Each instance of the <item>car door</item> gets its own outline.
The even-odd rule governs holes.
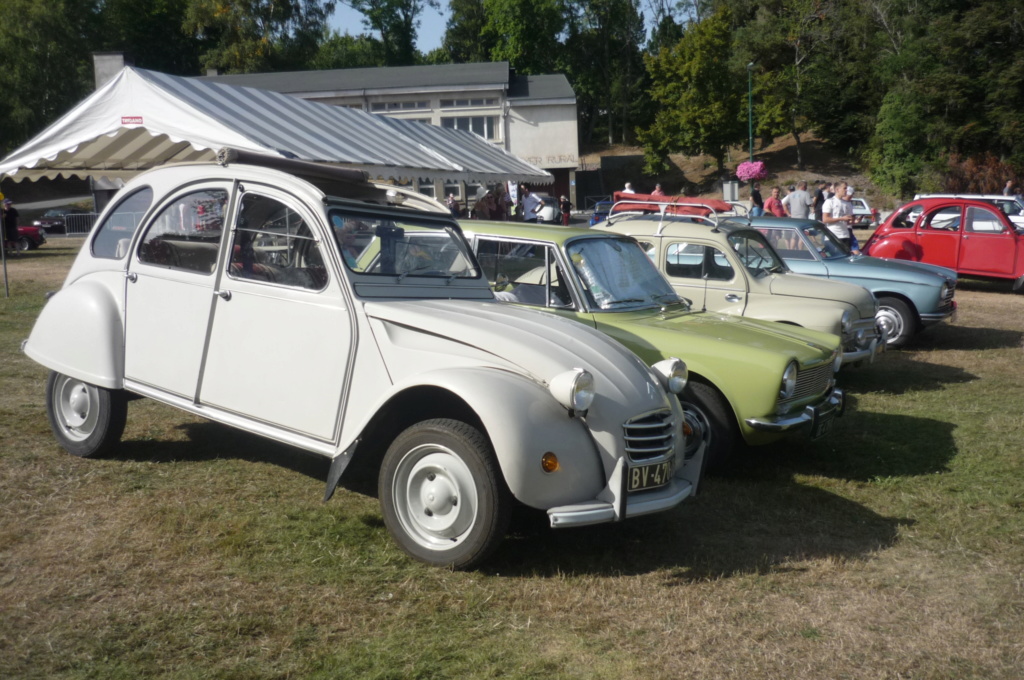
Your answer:
[[[128,264],[125,305],[125,378],[130,381],[191,400],[195,398],[214,290],[216,265],[222,233],[221,225],[231,188],[229,183],[221,182],[190,188],[172,196],[157,208],[152,219],[145,225],[134,254]],[[128,247],[129,238],[121,238],[115,247],[119,249]]]
[[[919,219],[917,225],[917,241],[920,253],[920,261],[956,269],[958,261],[963,220],[963,207],[959,204],[937,207],[924,213]]]
[[[960,248],[958,271],[1009,277],[1014,274],[1017,254],[1016,242],[1017,238],[1015,231],[1006,218],[999,211],[979,206],[966,206],[965,219]]]
[[[333,262],[338,259],[326,251],[334,242],[320,240],[317,219],[295,199],[272,188],[249,185],[239,198],[234,224],[225,241],[230,244],[216,292],[199,393],[200,403],[325,441],[335,440],[341,403],[345,391],[354,324],[350,304]]]
[[[741,271],[736,270],[726,253],[714,245],[691,242],[681,239],[666,238],[663,242],[663,260],[660,267],[679,294],[693,301],[694,308],[739,315],[743,314],[746,308],[748,296],[747,282]]]

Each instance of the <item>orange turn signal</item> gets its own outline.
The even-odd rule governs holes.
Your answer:
[[[550,473],[554,472],[560,469],[560,465],[557,457],[554,453],[548,452],[543,455],[541,461],[542,468],[545,472]]]

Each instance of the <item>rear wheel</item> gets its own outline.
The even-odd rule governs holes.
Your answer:
[[[408,555],[431,565],[467,569],[477,565],[487,557],[502,540],[509,524],[512,501],[489,443],[477,429],[463,422],[445,419],[435,419],[421,422],[409,427],[396,438],[385,455],[380,471],[378,487],[384,520],[389,532]]]
[[[876,319],[879,325],[887,331],[887,347],[892,348],[898,348],[904,345],[914,333],[916,329],[916,319],[909,305],[896,297],[883,296],[878,299],[879,307],[876,315]]]
[[[91,457],[106,453],[119,443],[126,423],[127,411],[127,400],[124,392],[108,390],[56,372],[51,372],[47,383],[46,396],[48,418],[52,429],[61,446],[74,456]]]
[[[740,434],[731,408],[721,393],[713,387],[707,384],[691,380],[680,396],[680,401],[689,425],[694,431],[694,444],[687,444],[687,455],[696,454],[702,447],[704,451],[706,469],[716,472],[720,472],[728,468],[737,447],[740,443]]]

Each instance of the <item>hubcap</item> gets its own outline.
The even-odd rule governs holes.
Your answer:
[[[54,409],[66,436],[73,440],[80,441],[89,437],[95,429],[98,416],[98,393],[97,388],[81,381],[63,376],[55,387],[53,395]]]
[[[476,489],[472,474],[461,458],[448,448],[432,444],[414,448],[405,455],[397,468],[392,487],[396,513],[407,534],[419,545],[434,550],[442,550],[454,547],[465,537],[475,524],[477,504]]]
[[[876,315],[876,322],[887,332],[887,336],[889,343],[896,341],[903,333],[904,326],[902,317],[891,308],[885,307],[880,307]]]

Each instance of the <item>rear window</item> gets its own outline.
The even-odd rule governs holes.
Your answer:
[[[123,199],[114,210],[108,213],[97,231],[92,244],[92,252],[95,257],[109,259],[123,259],[127,254],[134,234],[153,201],[153,192],[151,188],[144,187]]]

